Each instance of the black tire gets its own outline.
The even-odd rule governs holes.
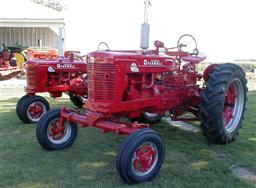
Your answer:
[[[154,131],[151,129],[141,129],[128,136],[123,142],[120,147],[118,152],[116,165],[119,173],[123,180],[129,184],[133,184],[148,181],[154,178],[160,169],[164,160],[165,152],[165,147],[164,142],[160,136]],[[134,155],[136,150],[144,143],[152,143],[157,149],[157,156],[158,156],[153,163],[148,172],[145,172],[145,174],[135,174],[141,172],[135,172],[135,171],[132,166],[133,166],[132,161]]]
[[[161,121],[162,117],[162,116],[157,114],[145,112],[143,112],[142,114],[142,118],[141,116],[143,122],[151,124],[159,123]]]
[[[74,123],[66,122],[67,128],[65,129],[66,131],[64,137],[59,140],[55,141],[51,138],[50,140],[49,137],[50,137],[48,134],[48,127],[52,121],[57,120],[60,116],[60,109],[52,109],[45,113],[41,118],[38,123],[36,132],[36,136],[39,143],[44,149],[49,150],[58,150],[70,147],[72,145],[76,138],[78,129],[76,124]]]
[[[83,98],[81,96],[77,96],[73,94],[69,93],[68,96],[69,94],[70,100],[76,107],[81,108],[83,107],[84,103],[83,102]]]
[[[29,97],[29,95],[25,95],[19,99],[16,106],[16,113],[18,117],[21,121],[25,121],[23,118],[22,112],[23,110],[22,109],[24,100]]]
[[[28,96],[28,97],[24,99],[22,103],[21,102],[19,110],[20,108],[19,114],[21,118],[20,118],[23,122],[28,123],[34,123],[38,122],[40,118],[41,118],[44,113],[50,109],[49,104],[47,100],[40,96]],[[29,109],[33,104],[37,104],[41,106],[42,108],[42,112],[38,112],[34,119],[30,113],[29,115]]]
[[[201,93],[203,99],[201,104],[200,109],[201,126],[203,134],[210,143],[221,144],[225,144],[234,141],[235,136],[238,135],[239,129],[241,128],[244,117],[245,108],[247,99],[246,95],[248,90],[246,86],[247,82],[243,69],[237,65],[229,63],[216,66],[212,73],[209,74],[209,77],[205,84],[206,84],[206,88]],[[235,98],[235,102],[232,104],[225,104],[226,97],[228,90],[230,92],[231,84],[234,89],[236,93]],[[233,108],[232,115],[231,113],[230,118],[227,122],[224,111],[226,107]]]

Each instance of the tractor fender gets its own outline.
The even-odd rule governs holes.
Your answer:
[[[210,65],[204,70],[203,75],[204,80],[207,81],[210,73],[212,73],[216,66],[218,66],[218,64],[212,64]]]

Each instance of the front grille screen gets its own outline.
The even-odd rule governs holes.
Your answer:
[[[88,63],[87,65],[88,85],[88,99],[93,101],[102,100],[106,101],[115,99],[116,87],[116,69],[115,65],[111,64],[93,63]]]

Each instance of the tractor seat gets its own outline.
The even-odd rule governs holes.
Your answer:
[[[199,63],[205,59],[206,59],[206,56],[202,57],[195,56],[189,55],[190,56],[181,57],[182,60],[186,62],[194,63],[195,64]]]

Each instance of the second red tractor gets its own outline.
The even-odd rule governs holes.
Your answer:
[[[77,60],[73,52],[68,52],[70,53],[66,53],[67,58],[41,59],[42,60],[36,59],[27,61],[25,66],[27,77],[27,86],[25,87],[26,95],[20,98],[17,104],[16,109],[17,116],[24,122],[29,123],[33,123],[38,121],[44,113],[50,109],[49,104],[46,99],[41,96],[37,96],[36,93],[49,93],[52,98],[61,97],[63,92],[67,93],[69,95],[70,99],[77,107],[81,108],[83,104],[83,100],[87,97],[87,74],[87,64],[85,61]]]

